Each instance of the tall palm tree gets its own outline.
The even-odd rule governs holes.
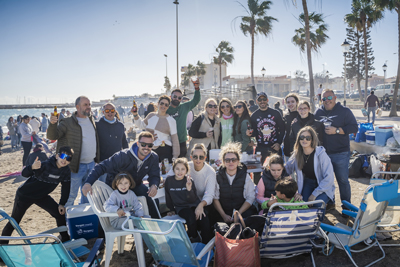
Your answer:
[[[165,91],[166,89],[166,94],[168,95],[171,90],[171,86],[170,81],[167,75],[166,77],[165,75],[164,80],[165,80],[164,85]]]
[[[279,20],[271,16],[266,16],[266,13],[270,8],[273,2],[269,1],[248,0],[247,5],[247,9],[245,6],[238,2],[245,10],[249,16],[240,16],[236,18],[241,18],[242,21],[240,25],[241,30],[245,36],[250,35],[251,39],[251,77],[252,83],[254,86],[254,37],[258,35],[258,34],[263,35],[266,37],[272,32],[272,22]]]
[[[195,67],[194,66],[194,71],[197,77],[199,77],[200,84],[202,83],[203,79],[202,79],[203,77],[206,73],[206,66],[204,62],[198,61]]]
[[[190,81],[192,76],[196,75],[195,68],[195,66],[191,64],[188,64],[187,68],[183,75],[183,79],[182,82],[181,82],[184,87],[190,87]]]
[[[234,59],[234,54],[233,56],[234,49],[228,41],[221,41],[218,46],[215,50],[216,51],[218,55],[213,59],[214,64],[218,64],[219,65],[220,79],[220,91],[222,87],[222,72],[221,68],[222,64],[228,65],[226,64],[231,63],[232,63]]]
[[[393,98],[391,110],[389,116],[392,117],[397,117],[397,99],[399,87],[400,77],[400,0],[375,0],[375,3],[381,8],[387,9],[391,11],[396,11],[398,15],[398,53],[397,51],[398,59],[398,65],[397,74],[394,93]]]

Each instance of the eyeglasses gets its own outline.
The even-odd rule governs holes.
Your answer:
[[[201,159],[199,160],[204,160],[205,156],[199,156],[196,155],[192,156],[194,160]]]
[[[105,113],[114,113],[115,111],[115,109],[105,109]]]
[[[240,109],[244,106],[242,105],[238,105],[234,106],[234,109]]]
[[[324,97],[323,96],[322,101],[331,100],[333,99],[333,96],[327,96],[329,97]]]
[[[230,105],[221,105],[221,109],[230,108]]]
[[[177,97],[179,96],[175,95],[173,95],[172,98],[175,99],[182,100],[182,96]]]
[[[208,104],[207,107],[210,108],[217,108],[217,105]]]
[[[306,136],[302,135],[298,138],[301,140],[307,139],[305,140],[310,141],[312,140],[312,137],[310,136]]]
[[[149,146],[147,147],[151,148],[155,145],[153,143],[149,143],[141,142],[140,141],[141,147],[145,148],[143,147]]]
[[[170,104],[166,102],[160,102],[160,104],[159,102],[160,106],[170,107],[169,106]]]
[[[259,102],[265,101],[264,102],[268,101],[268,99],[263,97],[259,98],[258,99]]]
[[[64,159],[65,159],[70,162],[72,159],[72,157],[64,153],[58,154],[59,156],[59,158]]]
[[[225,157],[224,162],[229,163],[231,162],[234,163],[238,161],[238,158],[226,158]]]

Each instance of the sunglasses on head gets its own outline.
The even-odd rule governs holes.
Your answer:
[[[160,102],[160,106],[170,107],[169,106],[170,104],[166,102]]]
[[[240,109],[244,106],[241,104],[234,106],[234,109]]]
[[[221,105],[221,109],[230,108],[230,105]]]
[[[115,111],[115,109],[105,109],[105,113],[114,113]]]
[[[210,108],[217,108],[217,105],[208,104],[207,107]]]
[[[194,160],[201,159],[199,160],[204,160],[205,156],[200,156],[202,155],[199,156],[196,155],[192,156]]]
[[[64,153],[60,153],[62,154],[58,154],[60,159],[65,159],[70,162],[72,159],[72,157]]]
[[[177,97],[179,96],[175,95],[173,95],[174,100],[175,99],[182,100],[182,96]]]
[[[150,148],[151,148],[155,145],[152,143],[150,143],[140,142],[141,147],[143,147],[143,148],[147,146]]]
[[[324,97],[323,96],[322,101],[331,100],[333,99],[333,96],[327,96],[329,97]]]
[[[301,140],[307,139],[305,140],[310,141],[312,140],[312,137],[310,136],[306,136],[302,135],[298,138]]]
[[[268,101],[268,99],[263,97],[259,98],[258,99],[259,102],[265,101]]]
[[[224,162],[229,163],[231,162],[234,163],[238,161],[238,158],[226,158],[225,157]]]

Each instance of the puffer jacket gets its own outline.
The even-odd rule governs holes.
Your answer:
[[[80,159],[81,155],[82,141],[82,130],[79,124],[76,115],[76,111],[71,117],[67,117],[60,120],[58,124],[50,124],[47,131],[47,138],[51,140],[57,140],[57,152],[60,147],[66,146],[70,146],[74,151],[74,156],[70,164],[70,168],[73,173],[77,173],[79,170]],[[96,127],[93,116],[88,116],[96,132],[96,155],[95,162],[98,163],[100,156],[99,141],[97,133]]]

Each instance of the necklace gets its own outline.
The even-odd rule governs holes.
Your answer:
[[[305,161],[306,165],[308,161],[308,160],[310,157],[312,153],[308,155],[309,156],[306,155],[304,153],[304,158],[305,158],[307,159],[305,159]],[[308,157],[306,158],[307,157],[306,156]]]

